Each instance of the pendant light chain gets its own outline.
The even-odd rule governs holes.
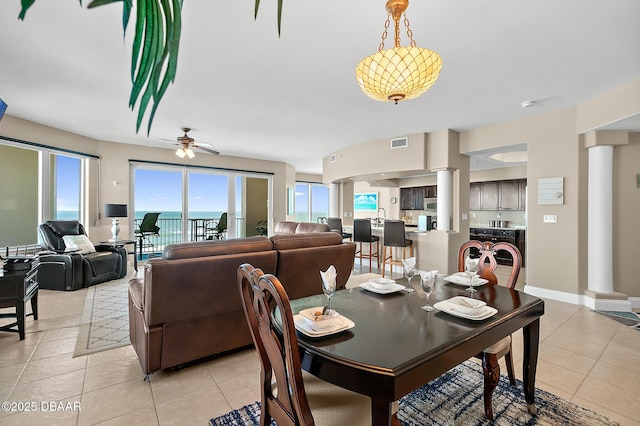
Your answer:
[[[390,25],[390,16],[391,16],[388,12],[387,20],[385,21],[383,35],[382,33],[382,38],[381,42],[379,46],[379,51],[385,50],[384,49],[385,41],[388,35],[388,29]]]
[[[413,33],[410,27],[409,21],[406,15],[406,11],[404,14],[403,12],[404,19],[404,23],[407,29],[407,35],[410,41],[410,45],[413,47],[417,47],[415,40],[413,38]]]

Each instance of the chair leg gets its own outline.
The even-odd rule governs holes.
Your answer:
[[[507,371],[510,383],[515,386],[516,384],[513,363],[511,353],[511,347],[506,355],[505,353],[505,361],[507,369]]]
[[[484,399],[485,417],[489,420],[493,420],[492,403],[492,394],[498,383],[500,375],[500,369],[497,356],[495,354],[483,353],[482,366],[483,364],[484,388]]]
[[[383,257],[382,264],[382,275],[383,279],[385,277],[386,265],[386,246],[383,245],[383,254],[382,259]]]

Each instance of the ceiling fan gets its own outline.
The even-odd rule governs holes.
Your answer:
[[[219,152],[212,149],[206,147],[205,145],[212,146],[207,143],[196,143],[194,139],[188,136],[188,132],[192,129],[186,127],[180,128],[185,134],[176,138],[178,143],[176,144],[180,147],[176,151],[176,155],[181,158],[187,157],[192,159],[195,155],[191,148],[195,148],[215,155],[219,155]],[[165,140],[170,140],[166,139],[162,139]]]

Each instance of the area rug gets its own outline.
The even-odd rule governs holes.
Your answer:
[[[123,346],[130,344],[129,337],[128,314],[128,289],[127,285],[129,277],[89,287],[87,293],[80,323],[80,327],[73,357],[94,353]]]
[[[634,312],[629,312],[607,311],[595,311],[600,314],[604,315],[622,324],[640,331],[640,315]]]
[[[543,390],[536,390],[536,405],[538,412],[537,417],[528,414],[524,398],[522,381],[518,380],[516,386],[510,386],[507,377],[503,375],[493,395],[494,422],[484,419],[483,388],[483,380],[481,367],[473,361],[466,361],[430,383],[402,398],[399,402],[400,406],[398,417],[404,425],[416,426],[435,425],[550,425],[615,425],[618,424],[590,410],[581,407]],[[259,425],[260,403],[256,402],[211,420],[209,425]],[[272,426],[277,424],[272,421]]]

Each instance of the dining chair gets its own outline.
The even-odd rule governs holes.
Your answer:
[[[382,277],[384,277],[387,262],[390,266],[390,273],[393,273],[393,264],[403,265],[402,260],[407,258],[406,254],[406,250],[408,247],[410,253],[408,257],[413,257],[413,241],[406,238],[404,221],[400,220],[385,220],[384,225],[383,254],[382,269]],[[402,248],[402,258],[393,258],[393,248]],[[389,256],[387,256],[387,247],[389,247]]]
[[[328,217],[327,219],[327,223],[329,226],[331,231],[340,233],[342,235],[343,239],[351,239],[352,237],[352,233],[344,232],[341,218],[337,217]]]
[[[368,397],[331,384],[302,371],[302,367],[294,320],[288,296],[278,278],[270,274],[266,274],[246,263],[239,267],[237,276],[245,313],[259,357],[261,365],[260,383],[261,387],[261,403],[260,426],[268,426],[272,418],[280,425],[371,425],[371,403]],[[396,415],[397,406],[394,402],[392,425],[400,425]]]
[[[465,270],[465,256],[470,255],[472,247],[477,249],[479,253],[477,274],[481,277],[489,281],[488,285],[498,285],[498,279],[495,273],[497,266],[495,255],[497,251],[503,250],[511,254],[513,260],[509,277],[506,283],[506,287],[514,289],[519,275],[522,263],[522,256],[517,247],[509,243],[503,242],[494,243],[472,240],[463,244],[459,249],[458,262],[458,270],[461,272]],[[493,420],[492,403],[492,394],[499,381],[500,375],[499,359],[504,356],[508,375],[511,385],[516,385],[512,356],[512,336],[507,336],[486,349],[475,357],[482,360],[484,383],[484,398],[485,418]]]
[[[364,257],[369,259],[369,272],[372,272],[372,261],[375,256],[376,258],[378,267],[380,267],[380,260],[379,237],[371,234],[371,221],[368,219],[354,219],[353,234],[353,241],[358,243],[358,248],[356,251],[355,256],[360,259],[360,269],[362,266],[362,258]],[[362,246],[363,242],[369,245],[367,253],[363,253]],[[376,251],[373,253],[373,245],[375,242]]]

